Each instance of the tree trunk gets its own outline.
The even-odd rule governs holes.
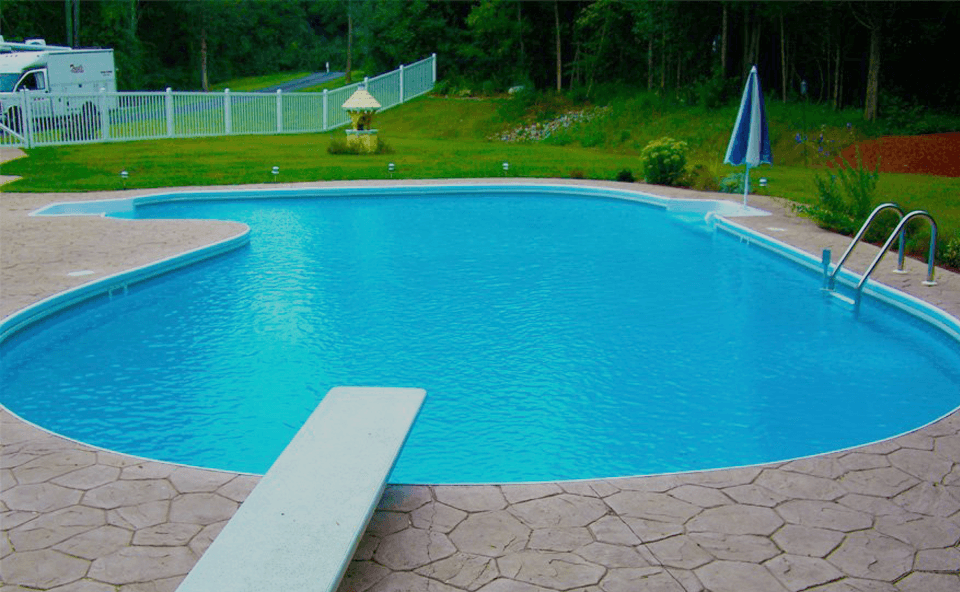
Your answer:
[[[348,85],[352,83],[352,0],[348,0],[348,24],[347,47],[345,81]]]
[[[561,46],[560,21],[559,18],[559,0],[554,0],[554,6],[556,41],[556,87],[557,91],[562,91],[562,69]]]
[[[676,85],[675,89],[678,93],[681,86],[681,80],[682,58],[681,54],[678,49],[677,56],[677,66],[676,81]]]
[[[648,58],[647,63],[648,69],[647,84],[647,88],[648,92],[652,91],[653,77],[653,35],[651,34],[648,40]]]
[[[751,41],[749,21],[750,21],[750,5],[745,3],[743,18],[743,32],[742,41],[743,45],[742,58],[741,79],[745,80],[750,70],[750,49]]]
[[[727,71],[727,56],[728,34],[728,6],[725,1],[722,6],[722,23],[721,46],[721,66],[720,70],[721,74],[721,78],[725,78]]]
[[[74,47],[81,48],[80,33],[80,4],[79,0],[72,0],[73,4],[73,37]]]
[[[832,95],[832,90],[831,85],[833,81],[832,70],[831,71],[832,65],[832,48],[830,32],[828,30],[826,38],[827,41],[825,53],[824,51],[826,66],[826,96],[828,101]]]
[[[783,12],[781,10],[779,17],[780,21],[781,37],[780,51],[781,55],[781,66],[782,88],[782,98],[783,102],[787,102],[787,71],[786,48],[786,37]]]
[[[66,35],[66,44],[70,47],[75,47],[73,40],[73,4],[74,0],[66,0],[65,5]]]
[[[826,79],[824,75],[823,66],[821,61],[817,58],[816,62],[818,74],[818,93],[817,102],[819,103],[823,101],[824,97],[824,88],[826,84]]]
[[[575,52],[573,60],[573,65],[570,82],[570,88],[574,87],[580,83],[581,70],[580,55],[580,45],[578,42],[575,46]]]
[[[600,61],[603,55],[603,48],[607,30],[609,23],[609,12],[606,18],[605,18],[603,27],[601,31],[600,41],[590,69],[589,80],[587,87],[587,95],[589,95],[595,80],[595,75],[598,70],[600,70]]]
[[[525,49],[523,37],[522,15],[521,10],[522,2],[517,2],[517,32],[519,43],[520,57],[518,71],[522,74],[526,73],[525,60]]]
[[[864,120],[873,121],[877,118],[880,64],[881,38],[881,26],[878,22],[872,29],[871,27],[869,58],[864,115]]]
[[[205,26],[201,31],[201,87],[203,92],[208,92],[209,90],[207,66],[207,44]]]
[[[661,68],[660,87],[661,97],[665,90],[666,68],[666,27],[661,22],[662,43],[661,52]]]
[[[836,58],[834,70],[833,106],[833,110],[837,110],[841,108],[840,82],[841,78],[840,74],[841,66],[841,46],[838,41],[836,52]]]

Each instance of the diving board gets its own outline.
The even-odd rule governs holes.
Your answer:
[[[405,388],[339,387],[331,389],[178,588],[176,592],[329,591],[335,592],[385,488],[388,477],[425,398],[425,390]]]

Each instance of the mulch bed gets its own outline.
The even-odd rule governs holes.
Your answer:
[[[880,155],[880,172],[904,173],[956,177],[960,177],[960,132],[912,136],[886,136],[846,148],[840,153],[849,165],[856,166],[856,150],[858,146],[865,167],[872,170],[876,165],[877,156]]]

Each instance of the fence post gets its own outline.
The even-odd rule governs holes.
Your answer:
[[[21,98],[21,111],[22,125],[21,129],[24,135],[25,143],[28,148],[34,147],[34,130],[32,112],[32,103],[29,99],[29,91],[21,90],[19,94]]]
[[[369,83],[369,77],[367,76],[365,76],[363,85],[364,89],[369,91],[368,85]]]
[[[283,122],[282,99],[282,90],[278,89],[276,92],[276,129],[277,133],[281,133],[283,130]]]
[[[322,131],[326,131],[328,127],[328,90],[324,88],[322,99]]]
[[[109,114],[107,109],[106,100],[106,89],[101,87],[99,98],[99,108],[101,136],[104,141],[109,140],[110,136]]]
[[[404,103],[404,67],[402,63],[399,67],[399,103]]]
[[[437,79],[436,60],[436,53],[431,54],[432,64],[432,84],[435,85]]]
[[[167,137],[173,137],[174,133],[173,107],[172,94],[172,87],[167,87],[165,94],[165,106],[167,130]]]
[[[228,88],[224,90],[224,114],[225,132],[228,136],[232,134],[232,123],[231,100],[230,91]]]

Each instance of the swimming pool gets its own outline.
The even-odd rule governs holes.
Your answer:
[[[355,195],[343,198],[197,201],[140,207],[138,216],[227,218],[246,222],[253,227],[250,246],[70,309],[3,342],[3,404],[24,418],[77,439],[146,457],[262,473],[331,385],[368,384],[426,387],[428,401],[392,477],[393,482],[507,482],[632,475],[750,464],[828,451],[889,437],[924,424],[956,408],[960,367],[955,338],[872,300],[859,317],[821,297],[817,275],[705,224],[702,203],[687,207],[580,196],[566,192],[507,188],[483,193]]]

